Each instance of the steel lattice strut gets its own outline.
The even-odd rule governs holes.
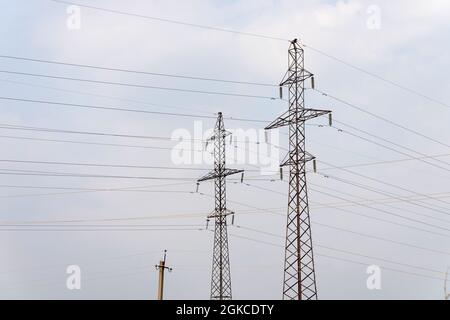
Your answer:
[[[213,256],[211,287],[211,300],[232,300],[231,278],[228,241],[227,226],[227,216],[234,213],[226,209],[226,176],[242,172],[242,170],[227,169],[225,155],[225,139],[230,133],[225,131],[222,114],[223,113],[219,112],[214,132],[214,135],[209,139],[214,142],[214,170],[197,181],[200,182],[210,180],[214,180],[215,186],[215,210],[207,219],[214,218],[215,220]]]
[[[280,166],[290,166],[286,240],[285,249],[284,281],[283,290],[283,299],[302,300],[317,299],[317,294],[310,220],[306,177],[306,162],[315,158],[305,151],[305,121],[332,112],[326,110],[308,109],[304,107],[305,80],[310,79],[313,85],[313,74],[304,69],[304,52],[295,39],[291,43],[288,53],[289,68],[279,87],[287,86],[289,93],[289,110],[265,128],[272,129],[284,126],[289,126],[289,152],[285,160]]]

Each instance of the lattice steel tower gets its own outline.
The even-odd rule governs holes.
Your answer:
[[[232,300],[231,278],[228,241],[227,226],[227,216],[234,213],[226,208],[226,177],[233,174],[243,172],[243,170],[227,169],[225,155],[226,150],[225,145],[225,139],[230,133],[225,130],[224,126],[222,113],[219,112],[213,136],[208,140],[214,142],[214,170],[207,174],[196,182],[209,180],[214,180],[215,188],[215,209],[213,213],[208,216],[208,221],[211,217],[215,219],[213,257],[211,287],[211,300]]]
[[[304,99],[305,87],[304,83],[307,79],[311,79],[312,86],[314,86],[313,74],[304,69],[304,51],[295,39],[291,43],[288,52],[288,70],[280,85],[280,93],[282,93],[282,87],[287,86],[289,93],[289,109],[264,129],[272,129],[284,126],[289,126],[289,151],[285,159],[279,166],[290,166],[286,240],[285,249],[283,299],[302,300],[317,299],[317,293],[312,242],[306,178],[306,162],[315,158],[305,151],[305,122],[310,119],[330,113],[332,111],[305,108]]]

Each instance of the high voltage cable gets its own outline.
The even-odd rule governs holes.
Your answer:
[[[409,221],[424,225],[449,232],[450,230],[449,228],[447,228],[420,220],[415,219],[382,209],[374,207],[372,207],[368,205],[361,205],[361,206],[377,211],[381,212],[388,215],[403,219]],[[357,202],[332,194],[322,191],[310,188],[312,189],[313,191],[339,199],[355,203],[357,203]],[[445,236],[450,237],[450,234]]]
[[[421,228],[414,226],[389,220],[360,213],[354,212],[350,210],[342,208],[336,207],[330,207],[339,211],[362,217],[387,223],[402,227],[432,234],[444,237],[450,238],[449,235]],[[257,189],[268,191],[268,192],[279,193],[279,192],[269,189],[259,187],[252,185],[249,186],[259,188]],[[327,207],[325,203],[314,202],[322,206]],[[350,200],[339,197],[339,199],[350,202],[353,202]],[[364,206],[371,209],[378,210],[368,206]],[[330,195],[330,196],[335,197],[333,195],[327,193],[326,195]],[[277,213],[271,212],[278,215],[283,215]],[[319,193],[323,193],[325,192],[315,191]]]
[[[194,108],[190,107],[190,108],[186,107],[169,105],[140,100],[120,97],[100,94],[96,93],[89,92],[76,90],[64,89],[57,87],[26,82],[11,80],[4,79],[0,79],[0,81],[27,86],[47,89],[56,91],[65,92],[86,96],[97,97],[113,100],[123,101],[136,103],[146,105],[171,109],[177,109],[195,111],[208,115],[212,114],[209,112],[205,112],[204,109],[200,110],[196,107]]]
[[[351,132],[333,126],[336,130],[365,141],[381,147],[392,151],[402,155],[407,156],[411,159],[415,159],[410,154],[404,152],[399,150],[392,147],[387,146],[377,142],[361,136]],[[434,163],[429,162],[423,159],[416,159],[417,160],[424,163],[442,170],[446,171],[450,171],[450,169],[438,165]]]
[[[53,227],[58,228],[58,227],[75,228],[81,227],[90,228],[97,228],[120,227],[145,227],[145,228],[149,227],[153,227],[157,228],[162,227],[204,227],[204,225],[194,224],[162,224],[164,225],[158,224],[159,225],[151,224],[73,224],[69,225],[65,224],[37,224],[33,225],[21,224],[5,223],[7,224],[0,224],[0,227],[11,227],[38,228],[36,227],[43,228]]]
[[[427,275],[419,273],[406,271],[392,268],[383,266],[379,266],[384,270],[387,270],[400,273],[407,275],[411,275],[426,278],[437,280],[444,280],[446,279],[434,276]],[[367,266],[367,263],[365,263],[345,258],[324,254],[319,253],[315,253],[315,255],[336,260],[360,265]],[[278,244],[262,240],[238,235],[234,234],[230,234],[230,236],[239,238],[255,242],[282,248],[285,246]]]
[[[421,156],[425,159],[427,158],[427,155],[423,153],[402,145],[389,140],[373,134],[364,130],[357,128],[356,127],[339,121],[334,121],[337,123],[356,131],[383,141],[389,143],[393,145],[417,154]],[[450,165],[448,162],[442,160],[436,159],[434,159],[436,157],[432,157],[434,160],[442,163],[448,165]],[[415,159],[420,160],[420,158],[409,156],[411,159]],[[333,127],[335,128],[343,132],[345,131],[341,128],[339,128]],[[426,162],[424,163],[431,164],[427,162]]]
[[[130,145],[128,144],[106,143],[97,142],[79,141],[73,140],[55,139],[51,139],[30,137],[16,136],[4,135],[0,135],[0,138],[37,141],[52,142],[70,143],[75,144],[96,145],[103,146],[122,147],[135,148],[152,149],[169,150],[182,150],[200,152],[204,150],[185,148],[161,147],[157,146]],[[322,168],[322,171],[327,171],[329,170],[353,168],[369,166],[388,164],[418,160],[431,159],[450,156],[450,154],[439,154],[435,155],[429,155],[421,157],[411,157],[403,159],[370,162],[351,165],[347,165],[343,166]],[[350,133],[341,129],[337,129],[344,133],[347,133],[355,137],[359,138],[366,139],[360,136]],[[2,129],[22,130],[21,128],[17,128],[10,126],[12,127],[0,127]],[[373,141],[365,140],[371,142]],[[384,145],[379,145],[384,147]],[[438,168],[445,169],[440,167]]]
[[[416,195],[425,197],[429,199],[447,204],[450,204],[450,202],[438,199],[434,199],[428,196],[401,186],[400,186],[384,181],[358,173],[352,170],[342,168],[338,170],[340,170],[357,176],[362,177],[369,180],[395,188],[404,191],[411,193]],[[331,164],[323,161],[319,161],[331,167],[335,166]]]
[[[77,229],[56,229],[48,228],[50,229],[32,228],[0,228],[0,232],[6,232],[4,231],[15,232],[19,231],[24,232],[92,232],[107,231],[111,232],[124,231],[128,232],[133,231],[190,231],[194,230],[199,231],[202,229],[194,228],[168,228],[164,229],[150,228],[107,228]]]
[[[430,155],[419,157],[414,157],[401,159],[391,160],[378,161],[362,163],[359,163],[351,165],[340,166],[337,168],[350,168],[363,167],[379,165],[390,164],[410,161],[424,159],[432,159],[444,157],[450,157],[450,154],[438,154],[434,155]],[[322,168],[321,171],[328,170],[333,170],[336,168]]]
[[[313,47],[305,44],[306,43],[301,43],[302,46],[318,53],[336,61],[347,66],[365,74],[394,86],[408,92],[432,102],[438,104],[447,108],[450,108],[450,105],[439,100],[419,92],[415,90],[402,85],[398,83],[371,72],[347,62],[341,59],[331,55],[323,51]]]
[[[313,89],[318,92],[324,96],[328,97],[343,104],[359,111],[367,114],[378,119],[409,132],[428,140],[446,147],[450,149],[450,144],[445,143],[440,141],[436,139],[423,134],[415,130],[402,125],[382,116],[376,114],[354,104],[334,96],[328,93],[321,91],[317,89]]]
[[[414,222],[421,224],[422,224],[447,231],[450,231],[450,229],[420,220],[397,214],[397,213],[392,212],[370,206],[366,204],[361,204],[357,202],[347,199],[344,200],[361,206],[363,206],[372,209],[372,210],[379,211],[383,213],[397,217]],[[255,188],[279,194],[284,196],[285,194],[277,191],[257,186],[251,185],[247,183],[245,183],[245,185],[255,187]],[[310,189],[310,190],[327,195],[329,195],[329,193],[327,193],[311,188]],[[345,199],[337,196],[336,196],[332,196],[342,200]]]
[[[105,67],[93,65],[86,64],[82,64],[67,62],[42,59],[31,58],[14,56],[8,55],[0,55],[0,58],[17,60],[59,65],[74,67],[77,67],[110,71],[114,71],[128,73],[147,75],[156,76],[185,79],[206,81],[249,85],[272,87],[276,87],[279,85],[273,84],[256,82],[242,81],[235,80],[214,78],[204,77],[200,77],[188,75],[171,74],[165,73],[143,71],[120,68],[112,67]]]
[[[36,176],[41,176],[64,177],[72,177],[95,178],[103,178],[126,179],[149,180],[164,180],[187,181],[195,181],[198,177],[186,178],[159,177],[143,176],[138,176],[116,175],[107,175],[89,174],[67,173],[63,173],[43,171],[17,170],[19,169],[0,169],[0,175],[13,175]],[[8,172],[2,172],[6,170]]]
[[[365,190],[368,190],[374,193],[380,194],[389,198],[394,199],[401,202],[405,202],[422,208],[444,214],[448,216],[449,214],[448,210],[450,210],[449,208],[442,208],[447,211],[440,210],[429,206],[416,203],[417,202],[423,203],[419,200],[407,198],[391,192],[387,192],[374,188],[362,184],[339,178],[331,176],[326,176],[318,173],[325,178],[330,178],[340,182],[344,183],[361,188]],[[325,186],[313,184],[312,185],[316,186],[349,196],[363,200],[362,204],[372,200],[363,197],[354,195],[346,192]],[[383,205],[400,210],[402,210],[398,208],[385,203],[380,203]],[[442,221],[450,222],[448,220],[432,217],[434,219],[438,219]],[[431,216],[416,213],[412,211],[408,211],[415,214],[422,215],[429,217]],[[378,202],[374,202],[371,204],[375,204]]]
[[[410,267],[410,268],[421,269],[426,271],[438,273],[442,274],[443,272],[439,270],[408,264],[391,260],[372,256],[363,254],[348,250],[341,249],[323,245],[318,243],[314,243],[315,246],[330,250],[339,252],[349,254],[366,258],[374,259],[394,264]],[[261,234],[267,235],[279,238],[284,238],[284,236],[277,234],[261,230],[254,228],[244,226],[236,225],[236,227],[242,229],[247,230]]]
[[[375,203],[368,203],[366,202],[371,200],[369,199],[351,194],[337,189],[310,183],[310,185],[321,188],[333,191],[334,192],[360,199],[360,200],[367,201],[363,203],[363,202],[359,201],[355,203],[362,204],[377,204]],[[415,215],[421,216],[440,221],[448,223],[450,223],[450,220],[448,220],[436,217],[422,213],[418,213],[414,211],[408,210],[405,212],[411,213]],[[383,205],[391,208],[395,210],[400,210],[401,212],[405,211],[403,209],[384,203],[380,203]],[[443,211],[436,210],[432,208],[424,206],[418,205],[421,207],[425,208],[429,210],[436,211],[448,215],[448,213]],[[409,203],[408,200],[398,198],[402,200],[399,201],[404,201]]]
[[[435,253],[441,254],[445,255],[450,256],[450,252],[437,250],[436,249],[428,248],[407,243],[399,241],[386,238],[373,235],[352,230],[345,228],[338,227],[325,224],[315,221],[314,220],[312,224],[327,228],[335,230],[360,236],[361,237],[371,238],[373,239],[382,241],[399,245],[408,247],[425,251]]]
[[[175,170],[204,171],[208,170],[208,168],[203,168],[181,167],[159,166],[138,165],[120,164],[108,164],[96,163],[74,162],[45,161],[20,160],[12,159],[0,159],[0,164],[1,162],[12,163],[28,163],[35,164],[58,165],[76,166],[97,167],[104,167],[127,168],[150,169]],[[259,170],[253,169],[246,169],[245,172],[259,172]]]
[[[435,199],[427,195],[413,191],[403,187],[399,186],[367,176],[348,169],[341,167],[335,166],[331,164],[324,161],[318,161],[320,162],[324,164],[325,164],[331,168],[340,170],[349,173],[377,182],[392,187],[415,194],[416,195],[424,197],[431,200],[442,202],[448,204],[450,204],[450,202],[445,201],[440,199]],[[288,151],[286,148],[280,147],[278,148]],[[325,178],[328,175],[324,174]]]
[[[10,130],[27,131],[35,131],[55,133],[62,133],[83,135],[104,136],[127,138],[139,139],[158,140],[180,142],[180,140],[175,138],[162,136],[136,135],[115,133],[111,132],[102,132],[86,131],[70,130],[39,127],[26,126],[0,123],[0,129]],[[182,141],[195,141],[204,143],[208,140],[203,139],[193,138],[182,138]],[[233,142],[249,143],[260,144],[260,141],[245,141],[233,140]]]
[[[0,135],[0,138],[20,140],[38,141],[47,142],[56,142],[65,143],[78,144],[87,145],[108,146],[117,147],[136,148],[145,149],[168,150],[182,150],[199,152],[203,152],[203,150],[198,150],[186,148],[162,147],[154,146],[132,145],[128,144],[106,143],[96,142],[80,141],[72,140],[54,139],[36,138],[30,137],[16,136]]]
[[[179,167],[163,166],[153,166],[141,165],[119,164],[109,164],[95,163],[73,162],[47,161],[18,160],[12,159],[0,159],[0,163],[17,163],[32,164],[55,165],[73,166],[92,167],[122,168],[145,169],[172,170],[197,171],[206,171],[209,169],[205,168]],[[260,170],[256,169],[245,169],[246,172],[260,172]],[[279,171],[274,171],[275,174]]]
[[[213,91],[195,90],[179,88],[167,87],[145,85],[129,83],[119,82],[106,81],[87,79],[68,77],[39,74],[20,72],[11,71],[5,70],[0,70],[0,73],[28,76],[64,80],[81,82],[110,85],[130,87],[149,89],[182,92],[202,94],[212,95],[231,96],[246,98],[252,98],[273,100],[277,100],[278,98],[267,96],[244,94]]]
[[[187,26],[211,30],[221,32],[250,36],[258,38],[268,39],[286,42],[290,42],[292,40],[268,35],[247,32],[204,25],[185,22],[172,19],[168,19],[127,12],[83,4],[80,4],[75,2],[60,0],[49,0],[51,1],[62,4],[74,5],[94,10],[135,17],[156,21]],[[450,105],[439,100],[419,92],[418,91],[407,87],[394,81],[388,79],[350,63],[303,42],[300,40],[300,44],[304,47],[324,56],[340,63],[374,78],[394,86],[402,90],[423,98],[427,100],[450,109]]]
[[[16,136],[0,135],[0,138],[2,138],[37,141],[57,142],[79,144],[109,146],[152,149],[171,150],[177,149],[182,150],[186,150],[199,152],[203,152],[203,150],[198,150],[186,148],[173,148],[153,146],[131,145],[126,144],[104,143],[96,142],[78,141],[70,140],[50,139]],[[410,156],[408,159],[404,159],[380,161],[357,164],[344,166],[324,168],[321,170],[329,170],[349,168],[360,167],[401,162],[415,160],[434,159],[434,158],[450,156],[450,154],[429,155],[421,157],[412,157],[405,153],[400,152],[396,150],[360,136],[341,129],[336,127],[332,127],[339,131],[353,136],[378,145],[401,154]],[[14,125],[3,125],[2,129],[19,130],[44,131],[51,130],[51,132],[86,134],[92,134],[96,135],[100,133],[80,132],[46,128],[21,127],[17,127]],[[144,136],[118,135],[121,137],[140,138],[144,138]],[[448,169],[426,162],[424,163],[443,169],[447,171]],[[117,136],[117,134],[101,133],[101,135],[112,135]],[[165,137],[147,137],[150,138],[157,138],[166,139]]]
[[[0,175],[12,175],[35,176],[63,177],[69,177],[92,178],[102,178],[123,179],[162,180],[188,181],[195,182],[198,177],[184,178],[163,177],[145,176],[112,175],[88,174],[65,172],[37,171],[32,170],[10,169],[0,168]],[[263,179],[247,177],[246,180],[258,180],[256,181],[269,180],[267,179]]]
[[[67,223],[97,222],[104,221],[113,221],[134,220],[155,218],[158,219],[162,218],[163,216],[157,217],[139,217],[121,218],[113,219],[115,218],[107,219],[94,219],[86,220],[88,219],[68,220],[54,220],[34,221],[20,222],[21,224],[30,223],[47,223],[51,222],[62,223],[62,222]],[[362,236],[366,236],[380,240],[391,242],[398,244],[420,249],[436,253],[446,254],[449,255],[450,253],[440,251],[421,247],[388,239],[360,233],[356,233]],[[315,223],[323,226],[336,229],[337,227],[325,224]],[[180,215],[170,215],[166,217],[170,219],[180,217]],[[264,212],[269,211],[269,209],[262,209],[260,208],[256,210]],[[348,232],[355,233],[355,232],[351,230],[345,229],[344,231]],[[256,207],[246,205],[238,202],[240,204],[252,208]],[[194,216],[200,216],[203,214],[198,214]],[[239,210],[239,213],[243,212],[243,210]],[[189,215],[190,218],[194,215]],[[249,210],[245,212],[251,212]],[[407,225],[402,225],[407,227]],[[354,213],[349,211],[347,212]],[[344,212],[347,210],[343,210]],[[337,228],[342,229],[343,228]]]
[[[85,191],[82,191],[64,192],[44,193],[46,194],[41,193],[35,194],[22,194],[16,195],[0,196],[0,198],[4,199],[7,198],[27,198],[32,197],[53,196],[61,195],[76,194],[80,194],[85,193],[92,192],[95,190],[89,190]],[[161,190],[149,190],[145,191],[141,190],[120,190],[118,191],[125,192],[132,192],[153,193],[164,193],[185,194],[190,194],[194,192],[185,191],[181,191]],[[96,191],[103,192],[112,192],[112,190],[98,190]]]
[[[82,4],[77,3],[69,1],[55,0],[50,0],[50,1],[63,4],[71,5],[75,5],[81,7],[99,11],[107,12],[116,14],[130,16],[156,21],[186,26],[211,30],[221,32],[241,35],[254,37],[259,38],[275,40],[280,41],[291,41],[289,40],[278,37],[260,34],[248,32],[239,31],[235,30],[204,25],[163,18],[133,13],[117,10]]]
[[[390,198],[395,199],[415,205],[426,209],[445,214],[445,215],[449,215],[449,208],[438,206],[434,204],[424,203],[432,206],[434,207],[429,207],[424,205],[420,205],[415,202],[425,203],[422,200],[409,199],[406,197],[397,194],[386,192],[383,190],[370,186],[361,183],[355,182],[345,179],[333,176],[319,173],[323,178],[332,179],[346,184],[351,185],[364,190],[390,197]],[[437,198],[433,198],[425,194],[421,197],[434,199],[435,201],[439,200]]]
[[[108,133],[88,132],[72,131],[66,130],[50,129],[44,128],[24,127],[11,127],[7,126],[9,127],[5,127],[6,129],[27,130],[46,131],[55,132],[70,133],[83,134],[104,135],[108,135],[124,137],[142,138],[159,139],[167,139],[169,138],[161,137],[152,137],[146,136],[126,135],[114,134]],[[430,198],[434,201],[436,199]],[[334,167],[336,166],[331,166]]]
[[[94,105],[78,104],[44,100],[26,99],[23,98],[7,97],[0,96],[1,100],[22,102],[42,104],[55,105],[66,107],[70,107],[92,109],[127,112],[151,114],[167,116],[173,116],[184,117],[197,118],[214,119],[218,116],[210,115],[212,116],[187,113],[181,113],[165,112],[153,111],[141,109],[134,109],[119,107],[109,107]],[[266,120],[248,119],[236,117],[227,117],[223,119],[232,121],[253,122],[266,123]]]
[[[389,197],[374,199],[369,199],[366,201],[361,201],[361,203],[376,204],[394,203],[398,203],[410,201],[414,201],[423,200],[423,198],[415,198],[412,196],[410,197],[404,197],[401,199],[393,199],[393,197]],[[434,198],[448,198],[450,197],[450,193],[433,193],[428,195],[434,196],[432,197]],[[345,202],[337,202],[339,203],[334,203],[328,204],[337,207],[343,207],[354,206],[353,204],[349,204]],[[312,206],[315,208],[320,208],[320,206]],[[324,186],[320,186],[323,187],[324,189]]]

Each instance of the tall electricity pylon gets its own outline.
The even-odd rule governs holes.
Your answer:
[[[214,142],[214,170],[207,174],[196,182],[198,183],[208,180],[214,180],[215,186],[215,209],[213,213],[208,216],[208,222],[210,218],[215,218],[213,257],[211,287],[211,300],[232,300],[231,278],[228,241],[227,226],[227,216],[235,213],[227,209],[226,204],[226,177],[233,174],[243,172],[243,170],[227,169],[225,155],[226,150],[225,145],[225,138],[232,133],[225,131],[222,114],[223,113],[219,112],[213,136],[208,140]]]
[[[306,162],[315,158],[305,151],[305,122],[310,119],[330,113],[331,111],[305,108],[304,99],[305,87],[304,83],[307,79],[311,79],[311,83],[314,88],[314,81],[313,74],[304,69],[304,51],[295,39],[291,43],[288,52],[288,59],[289,67],[280,85],[280,95],[282,95],[282,87],[287,86],[289,93],[289,109],[264,129],[272,129],[284,126],[289,126],[289,152],[285,159],[279,166],[290,166],[286,240],[285,247],[284,282],[283,287],[283,299],[298,300],[306,300],[317,299],[317,293],[312,242],[306,178]]]

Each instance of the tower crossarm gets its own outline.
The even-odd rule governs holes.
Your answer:
[[[227,176],[235,174],[244,172],[244,170],[230,169],[225,169],[221,172],[211,171],[201,178],[197,180],[197,182],[201,182],[209,180],[213,180],[219,178],[223,178]]]
[[[329,110],[323,110],[317,109],[306,108],[299,110],[289,110],[283,114],[265,128],[267,130],[273,129],[281,127],[304,122],[311,119],[325,115],[332,112]]]

